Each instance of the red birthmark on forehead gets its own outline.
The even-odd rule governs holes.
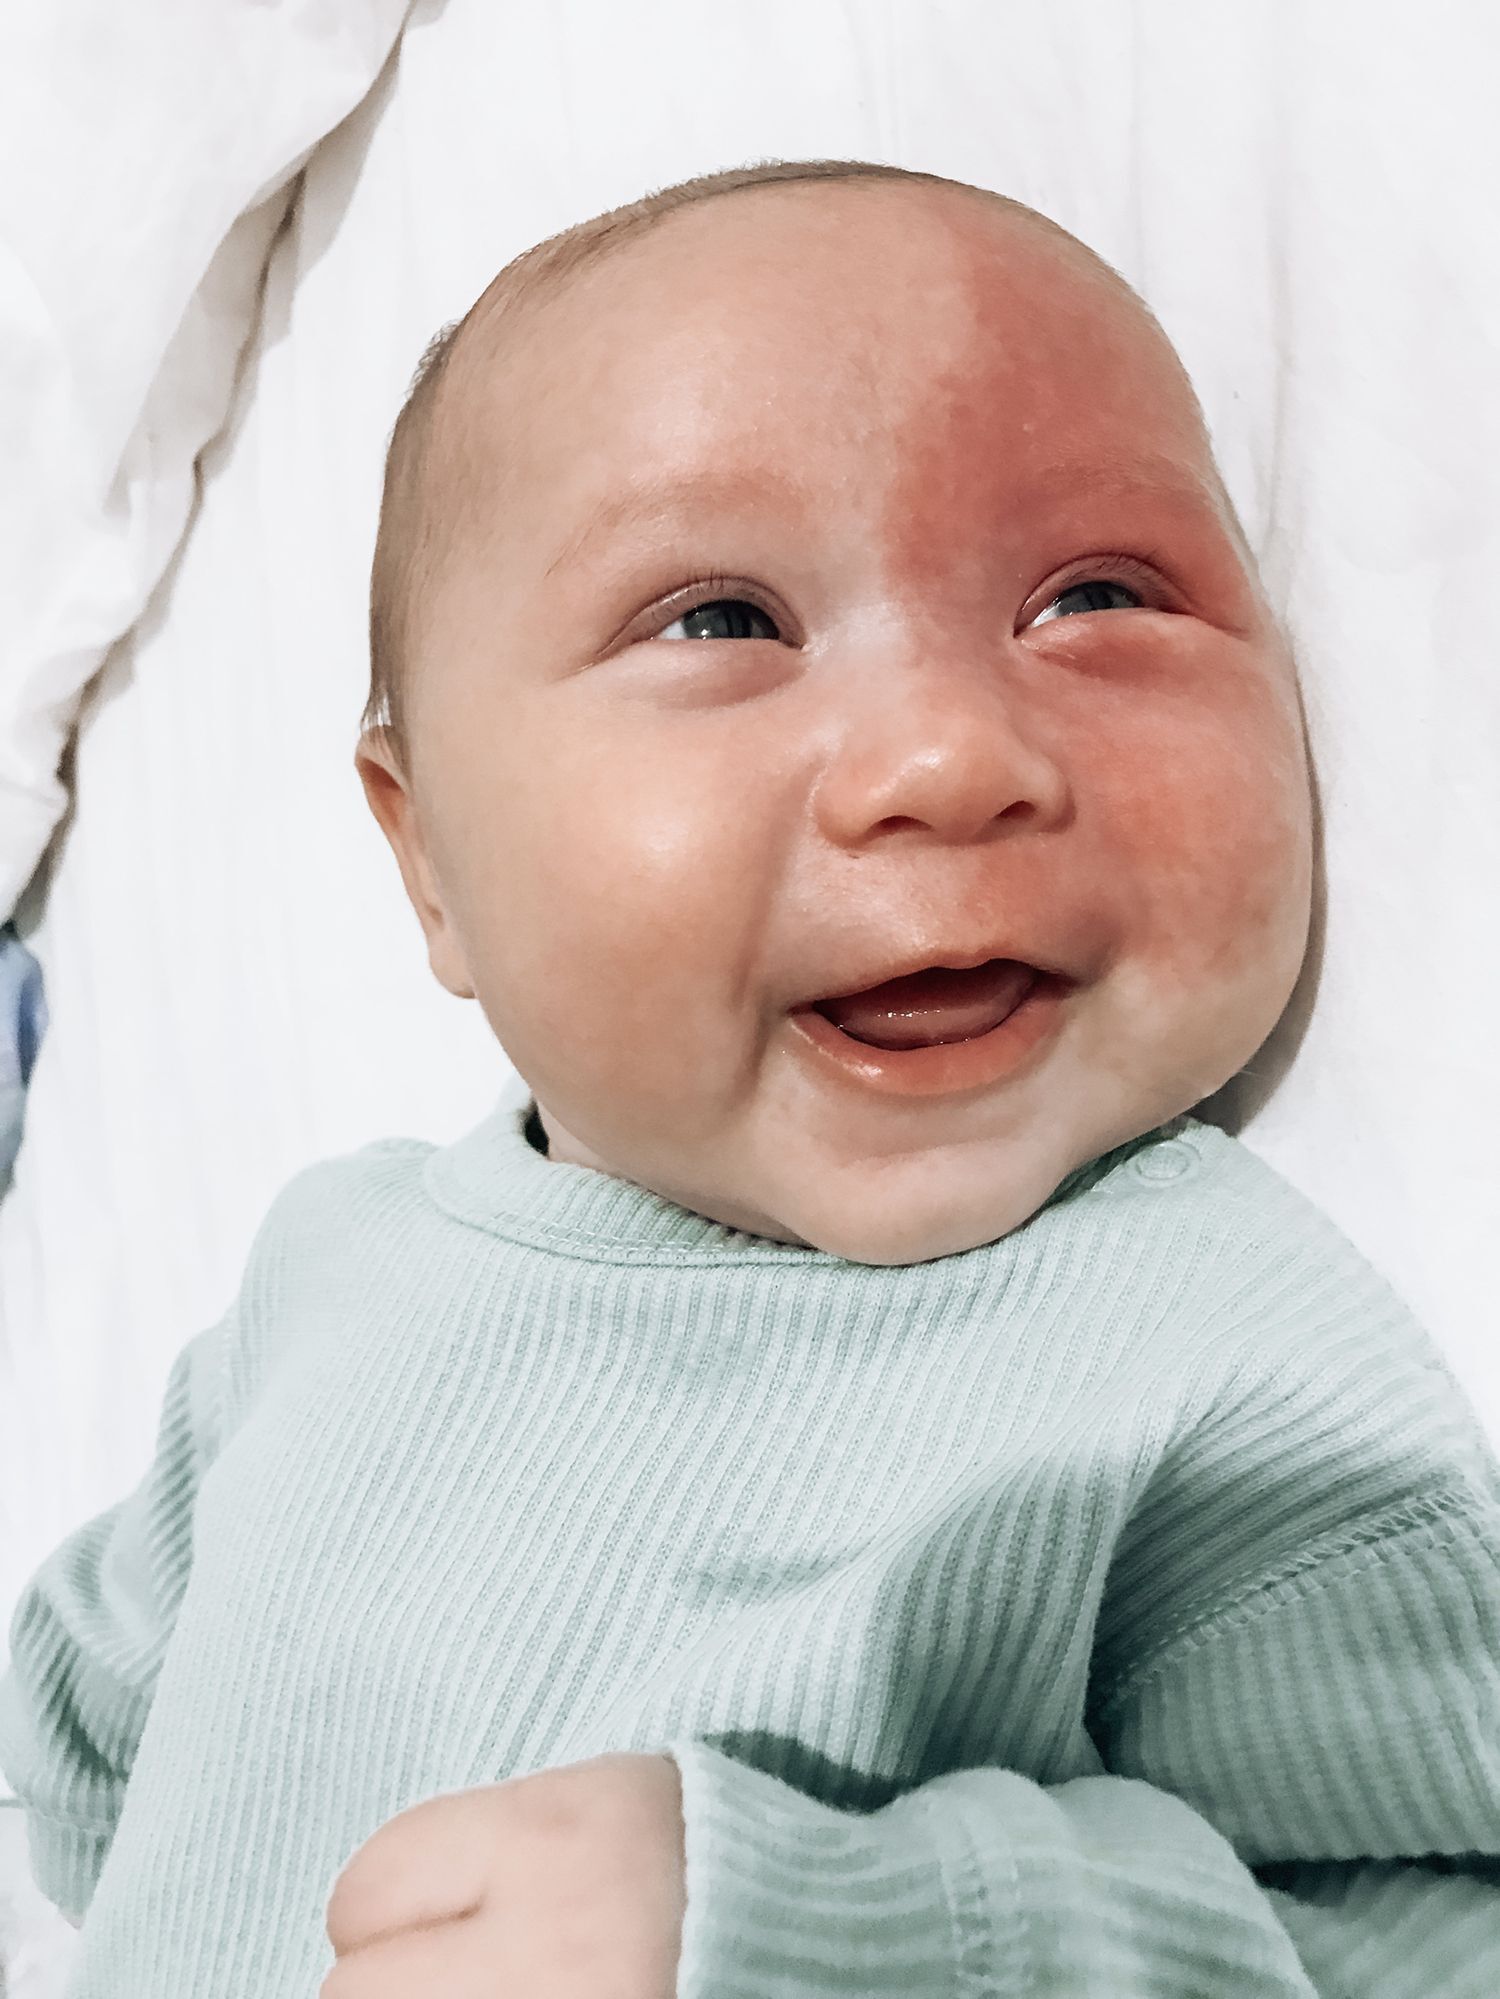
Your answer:
[[[971,569],[978,584],[1011,538],[1099,518],[1106,507],[1122,528],[1140,520],[1143,507],[1211,525],[1217,518],[1205,448],[1189,386],[1162,338],[1104,276],[1073,268],[1050,243],[1019,242],[997,257],[994,235],[988,232],[964,249],[961,274],[944,297],[933,299],[933,363],[903,397],[892,427],[895,462],[881,528],[893,575],[907,581],[943,576],[959,585]]]

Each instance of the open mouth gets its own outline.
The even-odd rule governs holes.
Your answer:
[[[1002,957],[963,971],[935,965],[859,993],[828,998],[814,1003],[813,1009],[851,1039],[882,1050],[908,1050],[970,1040],[992,1032],[1023,1004],[1037,986],[1052,977],[1032,966]]]

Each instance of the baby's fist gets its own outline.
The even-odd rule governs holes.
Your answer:
[[[676,1762],[666,1755],[612,1753],[501,1783],[436,1795],[392,1817],[359,1847],[336,1879],[325,1915],[337,1962],[319,1989],[325,1999],[510,1999],[674,1999],[685,1902],[685,1863],[680,1781]]]

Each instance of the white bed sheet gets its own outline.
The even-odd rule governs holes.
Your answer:
[[[85,686],[111,646],[139,617],[181,538],[194,499],[194,460],[222,424],[254,312],[268,246],[288,206],[291,179],[314,145],[363,97],[400,31],[410,0],[136,0],[52,0],[0,12],[0,921],[11,916],[67,803],[58,765]]]
[[[477,1009],[441,991],[350,760],[367,676],[363,612],[385,439],[421,347],[523,246],[580,217],[686,174],[763,157],[880,157],[984,182],[1042,208],[1097,248],[1141,288],[1178,344],[1203,397],[1233,495],[1299,648],[1326,813],[1327,929],[1285,1027],[1253,1077],[1208,1107],[1332,1214],[1424,1317],[1500,1443],[1493,1241],[1500,1209],[1500,1075],[1491,1023],[1500,974],[1500,391],[1500,251],[1490,219],[1500,140],[1491,112],[1500,22],[1478,5],[1137,4],[758,0],[616,9],[604,0],[552,0],[547,9],[419,3],[373,94],[310,158],[270,260],[265,299],[227,430],[202,459],[203,502],[161,590],[90,691],[77,739],[77,804],[17,925],[46,970],[50,1026],[37,1063],[13,1189],[0,1210],[0,1604],[71,1527],[121,1496],[145,1470],[171,1357],[232,1298],[251,1237],[273,1194],[304,1163],[397,1131],[447,1141],[522,1088]]]

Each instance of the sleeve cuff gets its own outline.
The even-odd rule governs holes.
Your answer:
[[[676,1999],[764,1999],[765,1994],[863,1996],[880,1990],[911,1999],[951,1999],[972,1988],[988,1954],[983,1933],[967,1933],[950,1869],[962,1871],[963,1849],[945,1855],[937,1821],[914,1792],[877,1815],[834,1809],[698,1741],[681,1740],[665,1745],[681,1772],[685,1837],[686,1903]]]
[[[71,1922],[81,1925],[112,1840],[112,1832],[84,1829],[28,1807],[26,1814],[28,1857],[39,1892]]]

